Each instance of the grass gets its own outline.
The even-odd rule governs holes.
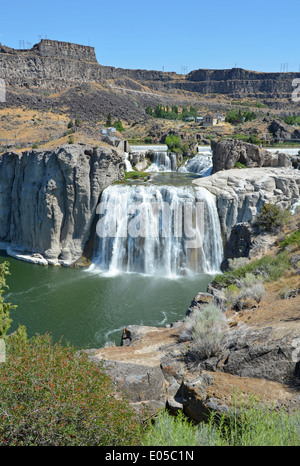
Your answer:
[[[282,241],[281,241],[280,245],[283,250],[287,248],[289,246],[300,246],[300,230],[297,230],[289,235]]]
[[[269,409],[259,404],[259,401],[251,401],[249,408],[235,406],[230,413],[221,415],[217,414],[212,414],[207,423],[202,422],[196,425],[186,419],[181,412],[176,416],[171,416],[165,410],[160,413],[154,424],[149,426],[143,441],[143,445],[148,446],[257,446],[300,446],[300,411],[290,414],[282,410]]]
[[[260,259],[255,260],[246,265],[240,267],[235,270],[230,270],[225,272],[221,275],[219,275],[215,278],[213,283],[222,286],[227,287],[236,284],[237,281],[245,277],[249,273],[263,277],[263,281],[272,281],[276,280],[282,276],[290,267],[289,255],[287,251],[283,251],[278,254],[274,256],[268,255],[265,256]]]
[[[149,174],[144,172],[133,171],[129,172],[125,171],[125,181],[130,180],[144,179],[149,177]]]

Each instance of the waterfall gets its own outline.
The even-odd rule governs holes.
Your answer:
[[[202,176],[209,176],[211,173],[213,164],[212,159],[212,155],[207,155],[197,154],[197,155],[190,159],[185,162],[185,164],[178,169],[179,172],[188,173],[186,172],[194,173],[198,174]]]
[[[155,152],[152,164],[147,168],[146,172],[169,172],[176,171],[177,169],[176,154],[164,151],[162,152]]]
[[[212,152],[210,146],[197,146],[198,154],[193,157],[187,160],[184,165],[179,168],[177,172],[188,173],[193,173],[198,174],[202,176],[207,176],[211,175],[213,163],[212,158]]]
[[[122,272],[132,272],[146,274],[154,276],[174,277],[196,273],[219,273],[223,252],[222,240],[219,219],[214,196],[204,188],[187,186],[123,185],[113,185],[104,190],[97,211],[100,215],[97,225],[97,240],[91,270],[100,270],[112,275]]]
[[[129,160],[129,154],[125,152],[124,155],[125,153],[125,170],[128,172],[134,171],[131,164]]]

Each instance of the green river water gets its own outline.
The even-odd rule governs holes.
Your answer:
[[[165,279],[135,274],[122,274],[110,277],[99,274],[94,274],[82,269],[34,265],[13,259],[1,251],[0,262],[7,260],[10,264],[10,276],[6,279],[10,289],[6,295],[6,300],[18,306],[12,313],[13,323],[10,331],[15,330],[19,324],[25,325],[29,336],[39,333],[51,333],[55,342],[61,339],[64,343],[69,342],[78,348],[99,348],[109,341],[119,344],[124,326],[135,324],[139,325],[162,326],[183,318],[194,296],[200,291],[206,291],[208,283],[212,280],[212,276],[203,274],[175,279]]]

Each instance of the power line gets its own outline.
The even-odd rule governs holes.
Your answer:
[[[181,66],[181,74],[187,74],[187,71],[188,67],[186,66]]]

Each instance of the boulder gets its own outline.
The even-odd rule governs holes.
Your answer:
[[[221,141],[212,141],[211,146],[213,154],[213,168],[212,173],[215,173],[221,170],[227,170],[235,168],[237,162],[238,162],[244,165],[248,168],[259,167],[284,167],[288,168],[292,167],[292,160],[289,155],[282,153],[274,153],[260,148],[256,145],[232,139],[225,139]]]

